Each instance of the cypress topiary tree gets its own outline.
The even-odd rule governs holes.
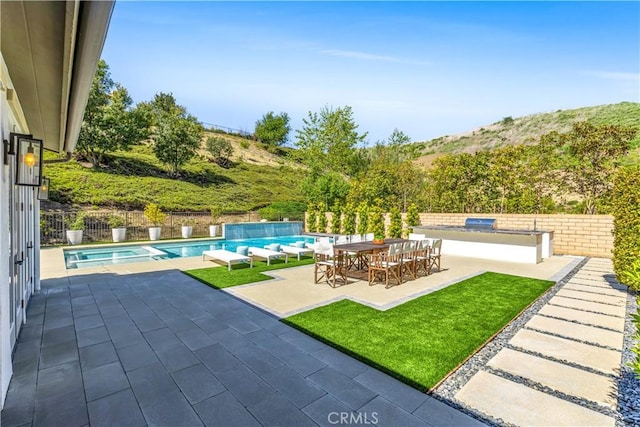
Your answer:
[[[332,215],[331,228],[331,232],[337,234],[341,234],[342,222],[342,208],[339,201],[337,199],[333,205],[331,209]]]
[[[380,203],[376,203],[369,211],[368,222],[368,232],[374,233],[374,238],[378,239],[382,239],[385,237],[384,214]]]
[[[318,204],[318,229],[317,231],[322,233],[326,233],[327,229],[327,218],[326,213],[322,204]]]
[[[369,206],[364,202],[359,205],[358,210],[358,214],[359,220],[358,222],[357,233],[361,234],[365,234],[368,232]]]
[[[402,219],[400,209],[395,207],[390,210],[390,217],[389,236],[393,238],[400,238],[402,235]]]
[[[355,234],[356,230],[356,213],[355,206],[351,203],[347,203],[344,209],[343,214],[344,215],[343,220],[343,228],[345,234]]]
[[[317,230],[317,208],[315,204],[309,204],[309,206],[307,218],[307,227],[309,232],[316,232]]]
[[[415,226],[420,225],[420,220],[417,206],[415,203],[411,203],[408,208],[407,210],[406,221],[408,227],[412,227]]]
[[[636,165],[619,169],[615,176],[612,197],[612,213],[614,217],[614,240],[613,259],[614,269],[618,280],[636,290],[640,290],[640,170],[640,166]]]

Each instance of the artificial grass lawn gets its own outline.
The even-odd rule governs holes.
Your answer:
[[[221,267],[214,267],[184,271],[184,273],[214,288],[220,289],[240,285],[272,279],[272,277],[261,273],[262,272],[310,264],[314,262],[313,257],[307,256],[302,256],[300,261],[295,258],[289,258],[288,264],[279,259],[271,260],[271,265],[268,267],[266,261],[254,261],[254,267],[249,269],[249,264],[244,263],[232,265],[232,270],[228,271],[226,264]]]
[[[487,272],[428,295],[423,296],[383,312],[347,299],[291,316],[283,321],[421,390],[429,390],[455,368],[538,297],[552,286],[553,282],[502,274]]]

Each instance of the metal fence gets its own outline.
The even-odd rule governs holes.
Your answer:
[[[124,226],[127,230],[126,235],[126,241],[140,241],[149,240],[148,228],[153,226],[141,211],[81,211],[86,215],[84,222],[83,243],[112,242],[112,232],[109,220],[112,215],[119,215],[124,221]],[[210,237],[209,227],[212,223],[210,214],[205,212],[168,212],[162,226],[161,239],[182,238],[182,225],[192,225],[192,237]],[[67,244],[66,232],[77,216],[78,212],[48,211],[41,211],[40,219],[41,237],[41,245],[43,246]],[[262,219],[257,211],[250,212],[226,212],[220,217],[219,222],[229,223],[250,222],[257,222]],[[304,219],[304,213],[296,212],[280,212],[269,220],[297,220]],[[217,235],[222,234],[220,226]]]

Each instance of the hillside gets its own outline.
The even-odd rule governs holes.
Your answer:
[[[509,145],[526,143],[537,140],[540,136],[552,131],[567,132],[571,130],[573,123],[585,121],[595,124],[604,124],[633,126],[640,129],[640,103],[622,102],[624,103],[597,106],[568,110],[559,110],[554,112],[536,114],[515,118],[508,117],[498,122],[465,132],[461,134],[441,137],[428,141],[415,143],[424,154],[415,161],[427,167],[434,159],[443,154],[464,152],[471,153],[482,150],[488,150]],[[634,145],[636,149],[640,146],[640,134],[636,139]],[[632,155],[637,157],[637,149]]]

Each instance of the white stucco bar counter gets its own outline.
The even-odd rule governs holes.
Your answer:
[[[454,226],[414,226],[412,232],[424,235],[428,238],[437,238],[443,240],[441,252],[444,255],[450,255],[494,260],[527,263],[540,263],[543,258],[547,258],[553,255],[553,231],[526,230],[486,229],[477,229]]]

